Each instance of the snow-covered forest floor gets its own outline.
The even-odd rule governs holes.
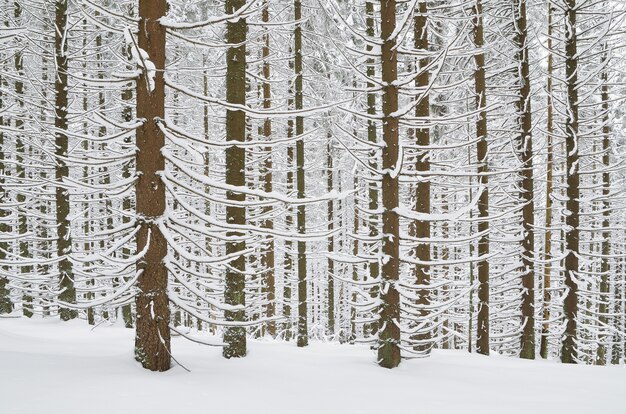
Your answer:
[[[63,323],[51,320],[0,319],[0,410],[2,414],[36,413],[91,414],[229,413],[352,414],[373,413],[402,414],[493,413],[569,413],[594,414],[622,412],[625,398],[626,370],[622,367],[575,366],[543,361],[526,361],[498,356],[484,357],[463,352],[435,350],[429,359],[404,360],[398,369],[386,370],[376,365],[373,352],[366,347],[313,342],[307,349],[299,349],[290,343],[251,340],[247,359],[224,360],[220,348],[199,345],[179,337],[172,340],[174,357],[192,371],[188,372],[178,366],[165,373],[148,372],[132,359],[133,331],[116,326],[99,326],[93,330],[82,321]]]

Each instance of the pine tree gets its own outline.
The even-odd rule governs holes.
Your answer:
[[[578,292],[577,279],[579,268],[579,222],[580,206],[579,202],[580,194],[579,158],[578,131],[579,125],[578,92],[578,84],[577,27],[576,23],[577,17],[576,0],[565,0],[565,73],[567,114],[565,118],[566,152],[566,173],[567,187],[565,245],[566,252],[564,272],[565,276],[566,294],[564,301],[565,330],[562,341],[561,358],[562,363],[576,363],[577,353],[575,343],[577,335]]]
[[[167,289],[168,283],[168,273],[164,263],[167,252],[167,242],[159,226],[159,221],[164,215],[166,208],[165,188],[159,175],[165,168],[165,160],[161,151],[165,144],[165,137],[158,124],[165,116],[165,88],[164,75],[166,47],[166,29],[158,20],[166,14],[167,6],[166,0],[139,0],[138,50],[133,53],[136,57],[138,66],[143,69],[137,83],[137,117],[146,121],[137,129],[136,138],[137,151],[136,162],[138,178],[136,186],[136,208],[141,227],[137,235],[137,250],[144,253],[137,265],[137,270],[140,274],[137,283],[136,309],[137,315],[135,345],[135,358],[147,369],[154,371],[167,371],[170,367],[170,332],[169,327],[170,313]],[[146,51],[146,57],[140,50]]]
[[[483,9],[481,0],[476,0],[472,10],[473,28],[473,41],[477,51],[474,56],[475,63],[474,82],[476,101],[476,107],[479,112],[476,124],[476,136],[477,140],[476,153],[478,165],[478,175],[480,196],[478,202],[478,231],[481,235],[478,244],[478,254],[479,258],[478,265],[478,306],[476,350],[480,354],[489,355],[490,318],[489,311],[489,262],[487,258],[490,249],[489,242],[489,206],[488,173],[489,169],[487,133],[486,85],[483,25]]]
[[[224,328],[224,341],[226,345],[223,352],[225,358],[242,357],[246,356],[246,328],[236,324],[245,321],[245,281],[246,259],[242,252],[247,248],[241,232],[231,231],[226,234],[233,238],[226,243],[226,255],[240,254],[231,261],[226,271],[225,296],[225,303],[236,308],[224,310],[225,320],[233,323]],[[246,52],[247,20],[242,18],[235,22],[228,22],[226,32],[226,42],[231,45],[227,50],[226,97],[228,103],[246,105]],[[246,183],[246,153],[243,147],[229,146],[226,150],[226,184],[244,187]],[[231,141],[246,141],[246,115],[244,111],[228,109],[226,117],[226,140]],[[226,222],[235,226],[246,225],[246,207],[237,203],[245,202],[245,194],[234,191],[227,191],[227,199],[234,203],[226,206]],[[231,14],[245,5],[245,0],[226,0],[226,14]]]
[[[396,43],[395,33],[396,27],[396,0],[381,0],[381,70],[383,86],[382,107],[383,138],[385,145],[382,152],[383,173],[382,182],[382,202],[383,206],[382,283],[380,295],[378,361],[379,365],[386,368],[394,368],[400,364],[400,301],[396,283],[399,279],[399,265],[400,225],[397,210],[399,203],[399,182],[398,178],[399,164],[399,121],[395,113],[398,109],[398,87],[393,83],[397,80],[398,60],[395,49]]]

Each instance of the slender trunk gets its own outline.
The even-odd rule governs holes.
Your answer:
[[[526,0],[516,0],[515,7],[515,24],[517,32],[515,38],[517,50],[519,98],[516,105],[519,131],[520,135],[517,142],[518,150],[522,164],[521,196],[523,204],[522,210],[524,235],[522,243],[522,261],[523,267],[522,284],[523,288],[522,297],[522,312],[523,326],[520,357],[526,359],[535,359],[535,282],[534,255],[534,188],[531,98],[530,94],[531,90],[530,78],[526,8]]]
[[[122,92],[121,98],[124,103],[122,111],[122,120],[127,123],[131,122],[133,118],[132,100],[133,94],[131,87],[126,86]],[[124,322],[125,328],[132,328],[134,323],[133,318],[133,314],[131,304],[125,304],[122,309],[122,315]],[[131,219],[129,215],[132,208],[132,200],[131,196],[125,196],[122,201],[122,209],[124,213],[122,219],[122,223],[128,223]],[[132,174],[132,165],[130,161],[124,164],[122,172],[122,177],[126,179],[130,178]],[[130,62],[132,60],[131,45],[126,45],[122,52]],[[133,144],[131,136],[124,139],[124,149],[129,151]],[[127,257],[131,255],[131,250],[127,247],[122,248],[122,256]],[[134,17],[134,9],[132,5],[128,5],[128,16]]]
[[[577,16],[576,5],[576,0],[566,0],[565,23],[565,77],[567,97],[566,102],[567,107],[565,121],[566,147],[566,176],[567,180],[566,189],[566,208],[567,212],[565,220],[565,264],[564,268],[566,292],[564,302],[564,316],[566,324],[565,331],[562,338],[561,361],[565,363],[576,363],[577,357],[577,352],[575,344],[577,332],[578,291],[577,282],[579,267],[579,205],[580,189],[578,137],[579,122],[577,81],[578,77],[578,67],[576,21]]]
[[[379,214],[376,213],[379,207],[379,184],[377,180],[372,180],[369,184],[368,194],[369,200],[368,209],[373,212],[369,217],[369,235],[373,241],[379,239]],[[375,35],[375,20],[374,5],[370,0],[366,4],[366,33],[372,40]],[[369,269],[369,278],[373,281],[378,280],[380,276],[380,268],[379,255],[380,247],[376,241],[372,252],[376,257],[370,262]],[[368,120],[367,133],[369,142],[376,146],[378,141],[376,121],[372,120]],[[367,113],[372,116],[376,115],[376,92],[367,92]],[[371,149],[369,155],[369,166],[374,170],[378,170],[378,159],[379,153],[377,149]],[[366,71],[367,77],[371,79],[375,77],[376,73],[375,60],[372,58],[368,58]],[[370,295],[373,300],[377,300],[379,295],[379,285],[375,283],[370,291]],[[371,324],[371,335],[375,337],[378,330],[378,324],[375,322]],[[369,81],[367,84],[368,89],[374,89],[375,84]],[[369,53],[374,49],[369,43],[365,48]]]
[[[328,313],[328,321],[327,334],[330,336],[335,334],[335,300],[334,277],[335,270],[334,265],[334,260],[329,256],[327,260],[327,274],[328,286],[327,290],[328,304],[327,315]],[[333,173],[332,137],[329,132],[327,150],[327,192],[329,193],[334,190]],[[334,230],[334,202],[332,199],[328,201],[327,214],[327,220],[329,233]],[[334,236],[331,234],[328,239],[327,245],[329,254],[330,253],[334,252]]]
[[[478,230],[481,234],[478,244],[478,279],[479,283],[478,292],[478,307],[476,349],[478,353],[489,356],[489,327],[490,323],[489,308],[489,264],[487,256],[489,255],[489,220],[488,160],[487,123],[486,100],[485,57],[482,49],[484,45],[483,24],[483,13],[481,0],[476,0],[473,10],[473,37],[474,45],[478,50],[474,57],[476,66],[475,73],[475,84],[476,108],[480,111],[476,124],[476,134],[478,141],[476,150],[477,156],[480,195],[478,203],[478,211],[479,215]]]
[[[416,69],[420,72],[415,81],[418,92],[418,101],[415,108],[415,116],[426,119],[430,116],[430,99],[427,90],[430,79],[430,73],[426,68],[429,62],[428,58],[421,58]],[[430,267],[428,263],[431,259],[431,242],[420,242],[413,250],[413,255],[421,263],[414,266],[413,271],[413,279],[417,285],[426,286],[430,284]],[[414,48],[423,53],[427,53],[429,49],[427,7],[427,2],[420,2],[418,6],[420,12],[415,16],[414,29]],[[414,196],[415,200],[414,211],[423,214],[430,214],[431,208],[431,185],[429,179],[417,182]],[[410,232],[411,236],[421,239],[429,239],[431,235],[430,221],[425,220],[416,220],[411,223]],[[421,150],[417,149],[415,169],[417,173],[430,171],[430,154],[428,149]],[[415,350],[422,353],[429,353],[432,345],[427,343],[431,336],[431,331],[416,335],[414,339],[418,341]],[[414,130],[416,146],[426,147],[430,145],[430,130],[426,128],[419,128]],[[418,298],[417,305],[425,307],[430,304],[430,290],[426,288],[417,291]],[[425,318],[429,313],[425,310],[420,310],[420,317]],[[430,325],[426,325],[425,329],[430,329]]]
[[[308,321],[307,310],[308,306],[307,291],[307,273],[306,242],[300,239],[297,244],[298,248],[298,330],[297,343],[298,347],[308,346]],[[295,98],[295,110],[303,110],[303,68],[302,45],[302,26],[300,22],[302,18],[302,7],[301,0],[294,0],[294,19],[298,22],[295,27],[294,39]],[[305,156],[304,139],[300,138],[304,133],[304,116],[298,115],[295,122],[296,134],[299,138],[296,142],[296,164],[297,170],[296,175],[297,195],[300,199],[305,197]],[[306,216],[305,205],[297,205],[297,226],[298,234],[302,237],[306,232]]]
[[[605,229],[603,233],[601,251],[602,256],[601,263],[601,273],[599,305],[599,319],[601,323],[598,341],[599,345],[597,350],[596,365],[606,365],[607,341],[610,336],[606,334],[609,321],[608,313],[609,309],[609,257],[611,253],[611,231],[607,229],[610,227],[611,206],[609,201],[610,193],[610,137],[611,133],[610,120],[608,74],[608,51],[606,51],[601,64],[606,66],[601,75],[602,122],[603,122],[602,132],[603,140],[603,163],[604,171],[602,175],[603,185],[602,193],[603,195],[603,218],[602,227]]]
[[[137,82],[137,118],[146,120],[136,133],[136,143],[137,149],[136,164],[138,179],[136,186],[136,209],[141,226],[137,236],[137,251],[146,251],[143,257],[137,264],[137,270],[140,274],[137,284],[136,308],[137,316],[135,344],[135,357],[147,369],[154,371],[167,371],[170,367],[170,333],[169,329],[170,313],[167,290],[168,273],[163,261],[167,254],[167,242],[156,222],[163,217],[166,207],[165,187],[158,176],[165,168],[165,160],[161,152],[166,138],[156,123],[165,117],[165,88],[164,79],[166,30],[158,20],[166,14],[167,5],[166,0],[139,0],[138,47],[144,50],[157,69],[152,80],[149,71],[144,70]],[[140,66],[146,66],[139,61]]]
[[[553,27],[552,23],[553,11],[551,4],[548,4],[548,34],[547,47],[548,51],[547,106],[547,133],[546,198],[545,229],[544,244],[544,259],[545,261],[543,279],[543,319],[540,349],[540,354],[543,359],[547,359],[549,354],[550,310],[551,297],[550,293],[551,283],[551,263],[552,255],[551,251],[552,245],[551,241],[552,233],[551,229],[553,210],[552,212],[553,172],[553,150],[554,152],[553,137],[554,128],[553,121],[553,114],[554,110],[552,97],[553,83],[552,75],[553,71],[552,37]]]
[[[18,77],[15,81],[15,89],[16,103],[20,113],[15,118],[14,125],[16,132],[15,148],[16,156],[16,165],[15,169],[16,177],[20,182],[24,182],[26,177],[26,171],[25,167],[26,157],[26,150],[22,133],[24,126],[23,118],[24,114],[24,84],[22,80],[24,68],[22,51],[18,50],[14,56],[14,66],[15,72]],[[25,240],[28,230],[27,217],[23,210],[26,203],[26,198],[23,192],[18,191],[16,196],[18,215],[17,232],[19,236],[18,248],[20,257],[24,260],[28,260],[29,252],[28,240]],[[31,292],[33,287],[30,283],[25,282],[22,297],[22,311],[23,315],[29,318],[33,316],[33,300]],[[14,16],[16,24],[21,24],[23,11],[21,3],[16,1],[14,4]],[[31,266],[21,266],[21,274],[28,275],[31,271]]]
[[[273,236],[268,236],[265,242],[261,259],[261,263],[263,267],[265,283],[265,294],[267,302],[266,313],[266,317],[272,319],[275,315],[275,244]],[[263,59],[263,63],[262,74],[265,81],[262,85],[263,103],[263,108],[268,111],[271,107],[270,65],[269,61],[270,51],[270,43],[269,28],[264,28],[262,53]],[[271,192],[273,188],[273,179],[272,170],[273,166],[272,151],[272,147],[268,146],[265,150],[267,154],[264,167],[265,171],[264,178],[264,191]],[[267,217],[263,223],[263,227],[269,229],[274,229],[274,224],[272,216],[273,207],[267,207],[263,212]],[[271,140],[272,130],[271,120],[269,117],[264,120],[262,130],[264,138],[269,142]],[[265,24],[269,22],[269,0],[263,0],[262,20]],[[271,319],[267,324],[267,331],[270,336],[275,337],[276,333],[276,323]]]
[[[398,109],[398,88],[395,84],[397,77],[397,66],[396,39],[392,36],[396,28],[396,0],[381,0],[382,77],[383,87],[382,108],[383,138],[385,145],[382,152],[383,169],[382,186],[382,193],[383,211],[382,215],[383,227],[383,245],[382,286],[380,295],[378,361],[379,365],[386,368],[394,368],[400,364],[400,308],[399,293],[395,284],[399,279],[399,244],[400,228],[399,217],[396,210],[399,205],[399,183],[398,176],[399,166],[402,161],[399,157],[399,120],[395,114]]]
[[[6,221],[10,216],[10,210],[3,207],[5,204],[9,204],[9,194],[4,186],[5,182],[5,177],[8,175],[5,163],[5,136],[2,128],[5,124],[5,120],[0,113],[0,173],[2,176],[2,180],[0,183],[0,261],[5,261],[7,257],[6,252],[9,246],[6,237],[11,231],[11,227]],[[7,285],[9,280],[4,277],[0,276],[0,314],[5,314],[13,312],[13,304],[10,297],[10,291]],[[4,109],[3,96],[3,91],[4,81],[0,75],[0,110]],[[6,267],[2,266],[2,272],[6,272]]]

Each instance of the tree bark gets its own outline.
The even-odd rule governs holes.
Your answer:
[[[478,269],[478,305],[476,351],[484,355],[489,355],[489,328],[490,324],[489,307],[489,263],[487,257],[489,253],[489,221],[488,161],[487,123],[486,100],[485,57],[482,49],[484,45],[482,0],[476,0],[473,10],[473,37],[474,45],[478,49],[474,57],[476,67],[474,75],[475,79],[476,108],[480,111],[476,124],[476,133],[478,141],[476,149],[477,153],[478,173],[481,193],[478,202],[478,211],[479,217],[478,230],[481,235],[478,242],[478,252],[479,260],[477,265]]]
[[[531,92],[526,8],[526,0],[515,0],[515,24],[517,32],[515,38],[517,50],[519,98],[517,102],[518,125],[520,134],[517,144],[522,165],[521,196],[523,204],[522,211],[523,221],[522,262],[523,266],[522,275],[522,321],[524,325],[521,340],[521,348],[520,357],[526,359],[535,359],[535,306],[534,225],[534,184],[532,127]]]
[[[263,253],[261,257],[261,262],[263,267],[264,275],[265,296],[267,301],[266,312],[266,317],[272,319],[275,315],[275,242],[273,236],[267,236],[263,249]],[[267,110],[271,109],[271,86],[270,82],[271,70],[269,61],[270,51],[270,42],[269,29],[264,27],[262,52],[263,62],[262,74],[265,81],[262,85],[263,101],[263,108]],[[273,166],[272,151],[272,147],[268,146],[265,150],[267,154],[264,167],[265,172],[264,177],[264,191],[271,192],[273,188],[273,176],[272,172]],[[269,117],[264,120],[262,129],[263,135],[267,142],[271,141],[272,129],[271,119]],[[274,229],[274,224],[272,216],[273,207],[267,207],[263,212],[268,218],[263,222],[263,227],[269,229]],[[262,21],[269,24],[269,0],[264,0],[262,12]],[[270,336],[275,337],[276,333],[276,325],[275,321],[271,320],[267,324],[267,331]]]
[[[429,62],[429,58],[421,58],[416,69],[420,72],[415,81],[417,91],[424,91],[424,96],[418,96],[418,101],[415,108],[415,116],[426,119],[430,116],[430,98],[427,89],[430,79],[430,71],[425,69]],[[421,263],[413,266],[413,279],[417,285],[426,286],[430,284],[430,264],[424,264],[431,261],[431,242],[420,242],[413,250],[413,255]],[[427,2],[419,2],[418,7],[418,13],[415,18],[414,25],[414,48],[424,53],[428,53],[429,45],[428,33]],[[414,210],[422,214],[431,214],[431,187],[430,178],[426,177],[426,179],[417,183],[414,195],[415,199]],[[431,235],[431,228],[429,220],[416,220],[411,223],[410,236],[421,239],[429,239]],[[430,154],[428,149],[421,150],[417,149],[415,169],[418,173],[430,171]],[[427,343],[431,336],[431,331],[416,335],[414,339],[418,341],[415,350],[421,353],[429,353],[432,345]],[[426,147],[430,145],[430,128],[418,128],[414,131],[416,145]],[[417,305],[427,307],[430,303],[430,289],[421,289],[416,292],[418,296]],[[424,318],[428,315],[428,311],[421,309],[419,317]],[[430,329],[430,325],[426,325],[425,329]]]
[[[297,347],[303,347],[308,345],[308,309],[307,286],[307,271],[306,242],[300,239],[297,244],[298,250],[298,324]],[[302,46],[302,26],[300,22],[302,18],[302,7],[301,0],[294,0],[294,18],[297,23],[295,27],[294,40],[295,98],[295,110],[303,110],[303,69]],[[296,136],[300,139],[296,140],[296,174],[297,198],[305,198],[305,154],[304,141],[301,137],[304,133],[304,116],[298,115],[295,122]],[[306,232],[306,215],[305,204],[297,205],[297,228],[299,236],[304,236]]]
[[[396,27],[396,0],[381,0],[381,29],[382,51],[381,58],[383,90],[382,104],[383,118],[383,138],[385,145],[382,152],[383,172],[382,182],[383,226],[383,247],[382,284],[380,298],[378,360],[379,365],[386,368],[394,368],[400,364],[400,310],[399,293],[395,284],[399,279],[399,217],[396,210],[399,205],[399,182],[398,177],[399,165],[399,121],[395,114],[398,109],[398,87],[394,83],[397,79],[397,53],[395,49],[396,41],[392,35]]]
[[[547,359],[549,352],[549,327],[551,297],[550,293],[551,283],[551,262],[552,256],[551,251],[552,245],[551,241],[552,233],[551,229],[553,212],[552,210],[553,174],[553,153],[554,149],[553,136],[554,129],[553,120],[553,114],[554,110],[552,97],[553,85],[553,56],[552,52],[553,12],[552,5],[548,4],[548,28],[547,45],[548,55],[547,78],[547,135],[546,198],[545,229],[544,242],[544,259],[545,261],[543,279],[543,320],[540,347],[540,354],[543,359]]]
[[[146,120],[136,133],[136,143],[138,150],[136,160],[138,179],[136,186],[136,208],[141,226],[137,236],[137,247],[139,251],[147,250],[136,266],[140,274],[137,284],[136,309],[137,315],[135,345],[135,358],[147,369],[154,371],[167,371],[170,367],[170,333],[169,329],[170,313],[167,290],[168,274],[164,262],[167,252],[167,243],[157,224],[164,214],[166,207],[165,187],[161,181],[159,174],[165,169],[165,160],[161,152],[166,139],[156,123],[165,117],[165,86],[164,79],[166,30],[158,20],[166,14],[166,0],[139,0],[138,46],[148,54],[149,60],[157,67],[152,86],[147,69],[143,71],[137,82],[137,118]]]
[[[246,19],[240,19],[235,22],[228,22],[226,38],[227,43],[238,46],[230,47],[227,51],[226,99],[229,103],[242,105],[246,104],[246,49],[247,23]],[[226,272],[225,301],[227,305],[245,306],[245,278],[246,260],[245,255],[239,254],[228,266]],[[244,187],[246,183],[245,177],[246,165],[246,153],[244,148],[231,146],[226,149],[226,183],[231,185]],[[242,357],[246,356],[246,329],[242,326],[227,326],[224,331],[224,341],[226,345],[222,351],[225,358]],[[226,140],[231,141],[245,142],[246,138],[246,113],[239,110],[227,110],[226,121]],[[240,225],[246,225],[246,208],[235,203],[245,201],[245,194],[227,190],[227,199],[236,202],[226,207],[227,224]],[[246,246],[245,240],[235,240],[226,242],[226,254],[230,255],[245,251]],[[225,310],[225,320],[231,322],[244,322],[246,317],[245,310]],[[245,0],[226,0],[226,14],[232,14],[245,5]],[[242,238],[245,234],[235,231],[228,231],[227,236]]]
[[[577,333],[578,289],[576,282],[579,269],[579,205],[580,189],[578,137],[579,121],[577,78],[578,79],[577,37],[576,21],[577,17],[576,0],[566,0],[565,23],[565,77],[567,97],[566,102],[567,108],[565,120],[566,148],[566,189],[565,250],[565,264],[564,269],[566,292],[564,303],[564,314],[566,326],[562,339],[561,359],[562,363],[576,363],[577,357],[577,352],[575,344]]]

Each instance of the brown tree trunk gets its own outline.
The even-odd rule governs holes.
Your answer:
[[[57,252],[59,260],[60,288],[64,290],[59,296],[60,300],[69,303],[76,302],[76,295],[72,265],[69,257],[72,251],[71,224],[69,219],[70,209],[69,191],[65,186],[64,180],[69,176],[69,168],[66,162],[68,155],[68,137],[66,133],[68,126],[68,88],[67,27],[67,0],[57,0],[55,8],[55,57],[57,72],[55,76],[55,164],[56,196]],[[75,319],[78,315],[76,310],[60,307],[59,314],[62,320]]]
[[[147,248],[146,253],[137,265],[137,271],[141,272],[137,284],[136,309],[137,315],[135,345],[135,357],[147,369],[154,371],[167,371],[170,367],[170,333],[169,329],[170,313],[167,290],[168,275],[164,262],[168,250],[166,240],[155,222],[163,216],[166,206],[165,188],[158,174],[165,169],[165,160],[161,153],[166,139],[156,123],[165,117],[165,88],[164,79],[166,30],[158,20],[166,14],[166,0],[139,0],[138,47],[147,52],[149,59],[157,68],[152,81],[148,72],[144,70],[137,82],[137,117],[146,120],[136,133],[137,156],[136,161],[137,172],[139,176],[136,187],[136,209],[141,225],[137,238],[138,252]],[[140,66],[145,67],[145,63],[139,62]]]
[[[520,357],[526,359],[535,359],[535,281],[534,258],[534,188],[532,130],[531,91],[529,61],[526,7],[526,0],[516,0],[514,9],[516,31],[515,42],[517,49],[518,74],[519,98],[517,102],[518,125],[520,135],[517,142],[518,150],[522,164],[521,196],[523,204],[522,208],[524,236],[522,243],[522,261],[523,267],[522,284],[523,288],[522,297],[522,321],[524,325],[521,340],[521,348]]]
[[[564,301],[564,314],[566,326],[562,339],[561,359],[562,363],[576,363],[577,353],[575,344],[577,332],[578,290],[576,282],[579,269],[579,202],[580,190],[578,136],[579,121],[577,80],[578,68],[576,19],[577,15],[575,0],[566,0],[565,23],[565,77],[567,97],[566,103],[567,107],[565,121],[566,147],[566,194],[567,198],[566,207],[567,212],[565,220],[566,227],[565,234],[565,247],[566,251],[564,271],[565,278],[566,294]]]
[[[246,49],[245,44],[247,33],[247,22],[245,18],[237,21],[227,23],[227,32],[226,39],[227,43],[238,46],[230,47],[227,51],[226,99],[229,103],[242,105],[246,104]],[[246,260],[245,255],[241,254],[229,263],[226,272],[225,299],[226,304],[233,305],[245,306],[245,276]],[[229,146],[226,151],[226,183],[231,185],[245,187],[246,156],[245,149],[241,147]],[[222,354],[227,358],[246,356],[246,329],[242,326],[227,326],[224,331],[224,340],[226,344]],[[226,140],[231,141],[246,141],[246,112],[235,110],[227,110],[226,121]],[[227,199],[235,203],[226,207],[227,224],[246,225],[246,208],[235,204],[245,201],[245,194],[232,191],[227,191]],[[226,254],[230,255],[245,251],[246,245],[244,240],[226,242]],[[225,310],[225,319],[229,322],[244,322],[246,317],[245,310]],[[246,4],[245,0],[226,0],[226,14],[233,14]],[[230,237],[243,237],[242,232],[230,231],[226,234]]]
[[[267,305],[265,314],[269,318],[273,318],[275,314],[275,244],[273,236],[268,236],[264,245],[261,261],[264,271],[265,286]],[[263,108],[268,111],[271,107],[270,62],[269,64],[270,48],[270,38],[268,28],[264,28],[262,52],[263,62],[263,77],[265,81],[262,85],[263,101]],[[273,166],[272,153],[272,147],[268,146],[265,151],[268,153],[264,167],[265,171],[264,178],[264,191],[271,192],[273,188],[273,179],[272,170]],[[262,131],[264,136],[267,141],[271,141],[272,129],[271,120],[269,117],[264,120]],[[274,229],[274,223],[272,217],[272,207],[267,207],[263,213],[269,217],[263,222],[263,227],[269,229]],[[262,21],[268,24],[269,20],[269,0],[263,0]],[[276,325],[275,321],[271,320],[267,324],[267,330],[269,335],[275,338],[276,332]]]
[[[413,271],[414,280],[417,285],[426,286],[430,284],[430,265],[424,264],[431,261],[431,242],[420,242],[413,250],[414,257],[421,263],[414,266]],[[422,72],[416,77],[416,88],[420,91],[424,91],[426,95],[420,96],[415,108],[415,116],[426,119],[430,116],[430,101],[429,94],[425,92],[429,84],[430,78],[429,71],[424,69],[430,61],[426,58],[421,58],[417,70]],[[424,53],[428,52],[429,46],[428,31],[427,2],[420,2],[414,24],[414,48]],[[423,214],[431,214],[431,185],[428,177],[424,180],[418,182],[416,186],[414,211]],[[410,235],[420,239],[429,239],[431,235],[430,221],[424,220],[415,220],[410,226]],[[430,154],[428,149],[421,150],[417,149],[415,170],[419,173],[430,171]],[[426,128],[419,128],[414,131],[416,144],[425,147],[430,146],[430,130]],[[430,351],[431,345],[423,342],[430,340],[431,332],[416,335],[414,339],[419,341],[415,348],[417,352],[426,353]],[[418,296],[417,305],[426,306],[430,305],[430,289],[421,289],[416,292]],[[422,318],[428,315],[427,310],[419,310]],[[425,329],[431,329],[428,324]]]
[[[579,201],[580,193],[580,180],[578,160],[578,67],[576,21],[576,0],[566,0],[565,23],[565,76],[567,91],[567,115],[565,119],[566,153],[567,201],[565,207],[567,211],[565,218],[565,249],[567,254],[565,258],[565,286],[567,290],[563,306],[566,325],[561,348],[561,362],[575,364],[577,356],[576,345],[576,320],[578,313],[578,287],[576,283],[578,272],[579,232],[578,233],[580,205]]]
[[[396,210],[399,205],[399,182],[397,174],[399,160],[399,121],[395,114],[398,109],[398,88],[394,83],[397,79],[397,64],[396,39],[391,37],[396,27],[396,0],[381,0],[381,39],[383,43],[381,58],[383,90],[382,116],[384,144],[382,158],[383,163],[382,192],[383,211],[382,215],[383,225],[383,251],[382,282],[380,298],[378,360],[379,365],[386,368],[394,368],[400,364],[400,310],[399,293],[395,284],[399,279],[399,217]]]
[[[298,328],[297,343],[298,347],[308,346],[308,325],[307,272],[306,242],[300,239],[297,244],[298,248]],[[303,71],[302,48],[302,27],[301,23],[297,23],[294,32],[294,50],[295,88],[295,110],[303,110]],[[298,198],[305,198],[305,157],[304,140],[300,138],[296,143],[296,181]],[[306,217],[305,204],[297,205],[297,228],[299,236],[304,236],[306,232]],[[302,9],[301,0],[294,0],[294,19],[298,22],[302,19]],[[301,137],[304,133],[304,117],[300,115],[296,117],[296,136]]]
[[[553,212],[552,207],[553,177],[553,153],[554,149],[553,140],[553,133],[554,129],[553,120],[553,114],[554,110],[552,97],[553,85],[552,75],[553,71],[552,37],[553,27],[552,21],[553,12],[552,5],[548,4],[548,28],[547,47],[548,51],[547,106],[547,142],[546,203],[545,224],[544,247],[544,258],[545,262],[543,280],[543,320],[540,347],[540,354],[543,359],[547,359],[549,352],[549,331],[550,307],[551,297],[550,293],[551,283],[551,261],[552,257],[551,250],[552,245],[551,241],[552,233],[551,229]]]
[[[478,305],[476,351],[481,354],[489,355],[489,263],[487,257],[489,253],[489,217],[488,164],[487,122],[486,101],[485,56],[482,50],[484,45],[483,24],[483,14],[481,0],[476,0],[473,10],[473,40],[478,51],[474,56],[476,67],[474,75],[475,80],[476,107],[480,112],[476,124],[477,150],[478,173],[481,193],[478,202],[478,211],[479,215],[478,230],[481,234],[478,244],[478,279],[479,283],[478,292]]]

